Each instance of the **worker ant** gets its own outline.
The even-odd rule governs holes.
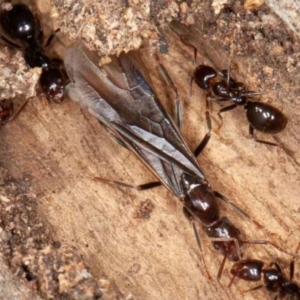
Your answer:
[[[221,121],[222,121],[221,113],[234,109],[239,106],[243,106],[246,111],[246,115],[249,123],[249,135],[257,142],[274,146],[280,146],[276,143],[257,139],[254,135],[254,130],[269,134],[275,134],[280,132],[285,129],[288,121],[286,116],[278,109],[269,104],[256,101],[251,101],[248,99],[254,96],[264,94],[259,92],[253,92],[246,90],[244,84],[236,81],[230,77],[230,69],[218,72],[211,67],[206,65],[199,65],[196,69],[194,73],[193,79],[200,88],[209,92],[207,99],[207,108],[209,105],[209,101],[232,101],[232,104],[223,108],[218,111],[218,115]],[[208,127],[211,131],[209,110],[207,109]],[[218,78],[220,74],[220,80]]]
[[[288,299],[300,299],[300,286],[296,282],[292,281],[294,274],[294,260],[291,261],[290,266],[290,273],[288,279],[285,275],[282,268],[278,262],[273,263],[274,267],[263,268],[264,262],[254,259],[245,259],[238,262],[234,264],[230,272],[233,276],[229,284],[229,288],[231,286],[235,278],[236,277],[248,281],[254,281],[252,282],[260,281],[263,276],[264,285],[260,285],[250,289],[244,292],[256,290],[264,287],[269,291],[277,293],[274,299],[283,299],[288,296],[291,297]]]
[[[25,61],[29,68],[39,67],[43,69],[39,80],[40,86],[48,99],[56,103],[62,103],[64,96],[64,88],[66,80],[66,77],[63,70],[62,63],[59,59],[51,59],[45,55],[45,49],[51,42],[54,36],[55,35],[50,36],[45,46],[42,46],[43,32],[39,24],[38,20],[36,20],[33,14],[27,6],[23,4],[14,4],[10,10],[3,10],[0,15],[0,23],[2,28],[3,34],[0,35],[0,38],[10,46],[20,49],[23,51]],[[9,39],[18,40],[20,44],[17,44]]]

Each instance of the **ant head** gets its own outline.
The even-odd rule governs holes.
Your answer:
[[[62,72],[57,68],[50,68],[46,69],[43,69],[43,71],[40,77],[40,84],[42,88],[48,99],[56,103],[60,103],[63,101],[64,97],[64,90],[65,80],[64,80]]]
[[[35,34],[35,21],[34,17],[32,13],[26,5],[21,4],[13,5],[12,9],[7,11],[3,11],[1,14],[1,20],[0,18],[1,25],[3,29],[10,37],[24,41],[34,38]]]
[[[291,299],[299,299],[300,295],[300,289],[298,285],[294,282],[290,281],[282,281],[281,287],[281,291],[282,291],[287,295],[291,296]]]
[[[208,90],[210,86],[210,81],[217,76],[217,72],[212,68],[209,66],[203,65],[199,65],[196,69],[194,73],[194,79],[197,85],[201,88],[205,90]]]

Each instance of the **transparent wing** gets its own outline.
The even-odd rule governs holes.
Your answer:
[[[139,63],[136,53],[129,55],[122,54],[118,59],[114,57],[112,63],[101,68],[97,64],[98,58],[85,48],[83,44],[79,42],[67,49],[65,55],[65,66],[71,82],[65,89],[71,99],[87,110],[113,131],[115,135],[125,143],[155,174],[176,196],[181,197],[183,193],[180,182],[183,173],[188,173],[204,181],[204,176],[195,158],[185,143],[178,130],[156,98],[154,93],[145,79],[146,75],[142,73],[143,69]]]

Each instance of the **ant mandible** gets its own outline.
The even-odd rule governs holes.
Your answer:
[[[54,36],[55,35],[50,36],[44,48],[42,45],[43,31],[33,14],[27,6],[23,4],[14,4],[10,10],[5,10],[1,12],[0,19],[2,30],[5,35],[0,35],[1,39],[11,46],[22,50],[23,52],[25,61],[29,68],[33,68],[38,67],[42,68],[42,72],[39,81],[41,87],[48,99],[56,103],[59,103],[63,101],[64,93],[64,88],[66,80],[65,76],[62,70],[62,64],[60,60],[48,58],[44,53],[44,49],[50,44]],[[8,38],[19,41],[21,45],[17,44]]]
[[[220,71],[219,73],[211,67],[206,65],[199,65],[196,69],[194,73],[193,79],[200,88],[210,92],[207,98],[207,119],[209,117],[208,126],[211,131],[209,111],[208,109],[209,103],[208,101],[232,101],[232,104],[223,108],[218,111],[218,115],[221,121],[222,121],[221,113],[234,109],[239,106],[243,106],[246,111],[247,119],[249,123],[249,135],[257,142],[274,146],[280,146],[276,143],[275,143],[257,139],[254,135],[254,130],[269,134],[275,134],[280,132],[285,129],[288,121],[286,116],[278,109],[269,104],[256,101],[250,101],[249,98],[263,93],[247,91],[243,83],[237,82],[230,77],[230,67],[226,70]],[[221,79],[218,79],[218,75],[220,75]]]

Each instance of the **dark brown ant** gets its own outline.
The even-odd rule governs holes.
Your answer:
[[[293,281],[294,271],[294,260],[291,261],[290,266],[290,270],[289,279],[285,275],[282,268],[278,262],[274,262],[273,265],[276,267],[263,268],[264,262],[254,259],[246,259],[238,262],[234,264],[230,272],[233,276],[229,284],[229,288],[231,286],[235,278],[236,277],[248,281],[254,281],[252,282],[260,281],[263,276],[264,285],[260,285],[250,289],[244,292],[256,290],[265,287],[269,291],[277,293],[274,299],[283,299],[289,296],[289,299],[300,299],[300,287],[297,283]]]
[[[43,32],[33,14],[27,6],[23,4],[14,4],[10,10],[4,10],[1,12],[0,19],[2,30],[5,35],[0,35],[1,39],[11,46],[22,50],[23,52],[25,61],[29,68],[33,68],[38,67],[42,68],[42,72],[39,81],[41,87],[47,98],[55,103],[59,103],[63,101],[64,93],[64,87],[66,81],[62,66],[62,62],[57,59],[51,59],[46,56],[43,49],[50,44],[54,36],[55,35],[50,36],[44,48],[42,45]],[[10,39],[19,41],[20,45],[10,40]]]
[[[234,109],[239,106],[243,106],[246,111],[246,115],[249,123],[249,135],[257,142],[274,146],[279,146],[278,144],[258,139],[254,136],[254,130],[269,134],[275,134],[280,132],[285,129],[288,121],[286,116],[278,109],[269,104],[256,101],[250,101],[249,98],[263,93],[246,91],[244,84],[240,82],[237,82],[230,77],[230,69],[219,72],[215,71],[212,67],[205,65],[199,65],[195,70],[193,79],[200,88],[209,91],[209,94],[207,98],[207,108],[209,105],[208,100],[217,101],[232,101],[232,104],[223,108],[218,111],[218,115],[221,121],[222,121],[221,113]],[[217,79],[219,74],[222,79]],[[207,109],[208,118],[210,118],[209,113]],[[209,120],[209,129],[211,129],[210,124]]]

